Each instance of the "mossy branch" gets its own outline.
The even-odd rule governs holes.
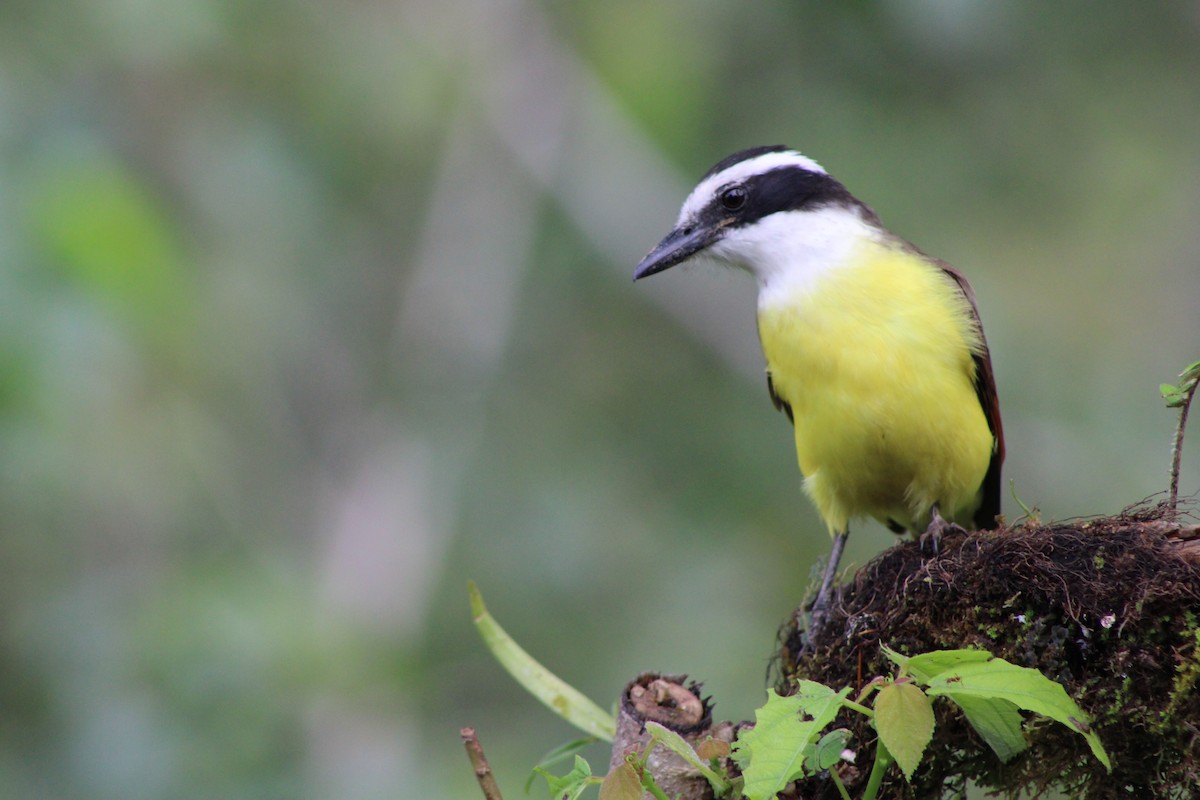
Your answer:
[[[1029,748],[1000,759],[958,711],[935,707],[936,727],[925,758],[908,784],[892,772],[881,779],[880,798],[940,797],[969,781],[992,792],[1037,794],[1055,787],[1071,797],[1104,800],[1125,796],[1200,796],[1200,739],[1193,734],[1193,721],[1200,716],[1200,694],[1194,691],[1200,656],[1197,611],[1200,607],[1200,551],[1191,547],[1193,528],[1165,522],[1165,504],[1115,517],[1044,525],[1031,524],[947,538],[936,557],[921,552],[918,543],[899,544],[872,560],[837,590],[827,623],[811,637],[789,625],[783,632],[777,687],[781,694],[797,680],[816,680],[829,685],[856,685],[886,671],[881,643],[906,654],[967,647],[983,648],[1011,663],[1036,670],[1064,688],[1090,718],[1083,726],[1026,726]],[[871,743],[878,732],[865,721],[852,717],[842,721],[852,734],[851,747]],[[1081,746],[1080,731],[1096,735],[1111,758],[1112,774]],[[826,799],[835,788],[811,777],[800,796]],[[853,796],[869,778],[862,772],[842,775]]]

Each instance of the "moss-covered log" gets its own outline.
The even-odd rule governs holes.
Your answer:
[[[777,688],[784,694],[794,678],[809,678],[835,687],[864,685],[874,676],[895,673],[880,651],[880,643],[906,654],[980,646],[1015,664],[1035,668],[1061,683],[1089,715],[1115,765],[1111,775],[1092,757],[1083,739],[1062,725],[1045,721],[1026,724],[1030,749],[1003,765],[949,702],[937,701],[937,727],[925,761],[910,784],[891,774],[881,796],[915,798],[954,796],[968,783],[1010,796],[1020,791],[1035,797],[1052,787],[1078,798],[1200,797],[1200,604],[1200,544],[1194,519],[1181,523],[1163,518],[1161,508],[1146,512],[1071,524],[1029,525],[945,538],[937,555],[927,556],[916,542],[895,546],[862,568],[841,589],[822,628],[811,636],[791,625],[783,632]],[[874,733],[861,715],[848,714],[837,723],[852,729],[860,763],[842,775],[850,784],[864,777],[874,752]],[[798,797],[837,797],[831,781],[813,778],[795,787]]]

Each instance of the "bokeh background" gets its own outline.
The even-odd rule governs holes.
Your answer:
[[[1104,4],[941,0],[878,3],[538,2],[531,0],[380,0],[348,3],[211,0],[11,0],[0,7],[0,797],[24,798],[463,798],[477,795],[457,729],[476,725],[507,794],[515,798],[536,758],[575,734],[520,691],[485,652],[469,623],[465,581],[476,579],[497,618],[536,656],[605,706],[643,668],[687,672],[707,683],[722,718],[745,719],[760,702],[776,629],[801,596],[829,540],[800,492],[789,428],[765,395],[748,277],[695,268],[631,284],[631,267],[667,229],[692,182],[722,155],[751,145],[787,142],[819,160],[902,234],[971,276],[993,350],[1016,494],[1050,518],[1109,513],[1165,488],[1174,418],[1156,388],[1200,355],[1200,5],[1194,2]],[[860,564],[892,541],[879,526],[860,525],[847,558]],[[1194,431],[1183,470],[1186,493],[1200,485],[1200,431]]]

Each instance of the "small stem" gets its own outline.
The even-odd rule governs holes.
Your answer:
[[[487,760],[484,754],[474,728],[466,727],[461,729],[460,734],[480,787],[486,800],[503,800],[500,790]]]
[[[845,707],[858,712],[870,718],[874,718],[874,714],[873,710],[856,702],[847,699],[843,699],[841,704]]]
[[[671,800],[657,784],[654,780],[653,777],[648,769],[643,769],[642,772],[641,782],[643,787],[658,800]]]
[[[834,767],[830,767],[829,772],[830,776],[834,782],[843,800],[851,800],[850,796]]]
[[[877,743],[877,751],[875,760],[872,767],[867,786],[864,791],[863,800],[874,800],[877,796],[884,774],[894,760],[880,739]]]
[[[1181,467],[1181,459],[1185,428],[1191,402],[1195,394],[1200,381],[1192,381],[1188,389],[1180,411],[1180,416],[1174,440],[1168,504],[1169,513],[1173,519],[1177,516],[1178,485]]]

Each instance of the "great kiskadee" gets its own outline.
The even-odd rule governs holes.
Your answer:
[[[747,149],[718,162],[699,182],[684,203],[674,229],[637,265],[635,281],[699,257],[748,271],[758,281],[757,318],[771,399],[792,420],[803,485],[835,541],[813,609],[814,625],[823,619],[851,518],[874,517],[896,533],[931,534],[934,543],[948,527],[992,528],[1000,511],[1000,476],[1005,447],[993,371],[972,288],[962,274],[885,229],[876,214],[814,161],[782,146]]]

